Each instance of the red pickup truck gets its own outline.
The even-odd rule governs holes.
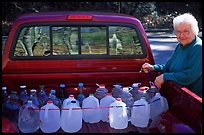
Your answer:
[[[76,87],[79,82],[83,82],[86,88],[85,93],[86,97],[90,93],[94,93],[97,87],[95,83],[104,83],[110,93],[114,84],[119,83],[123,86],[130,86],[134,83],[141,83],[141,86],[150,86],[149,82],[154,80],[159,73],[155,73],[147,74],[140,72],[142,64],[146,62],[154,65],[154,60],[148,39],[141,23],[137,18],[123,14],[95,12],[49,12],[45,13],[36,13],[24,15],[20,17],[14,22],[6,43],[2,59],[2,84],[7,86],[8,91],[15,90],[19,92],[21,84],[26,84],[27,89],[39,89],[39,85],[45,85],[47,93],[51,89],[56,89],[59,93],[59,83],[66,83],[66,97],[70,94],[77,95]],[[162,86],[160,93],[167,98],[169,106],[169,110],[165,113],[161,115],[161,119],[158,123],[156,127],[139,128],[129,124],[127,128],[123,130],[116,130],[111,128],[107,123],[101,122],[94,124],[83,123],[83,128],[78,132],[83,133],[95,132],[93,133],[106,133],[111,132],[115,133],[134,132],[151,133],[160,132],[171,133],[180,132],[176,128],[182,125],[180,131],[185,132],[189,132],[188,128],[197,133],[202,133],[202,99],[187,89],[171,81],[167,81]],[[7,125],[2,125],[2,128]],[[183,126],[187,129],[182,129]]]

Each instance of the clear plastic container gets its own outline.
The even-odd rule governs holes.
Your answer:
[[[153,99],[150,100],[150,119],[154,120],[158,115],[160,115],[165,112],[169,109],[167,99],[165,97],[161,96],[159,92],[157,92],[155,96],[151,98]]]
[[[23,105],[20,109],[18,119],[18,127],[22,133],[31,133],[36,132],[39,128],[40,124],[39,109],[36,105],[32,103],[32,100],[28,100],[26,104]]]
[[[88,97],[83,100],[82,105],[83,119],[85,122],[92,123],[96,123],[100,121],[101,120],[100,111],[99,104],[99,100],[95,97],[94,96],[91,92]]]
[[[45,90],[45,86],[43,85],[38,86],[40,87],[40,89],[38,93],[37,92],[37,96],[40,104],[39,108],[40,107],[44,106],[47,102],[48,98],[48,96]]]
[[[115,100],[114,102],[110,104],[109,113],[109,121],[110,127],[114,128],[115,129],[123,129],[127,128],[128,124],[128,120],[127,111],[126,104],[123,102],[122,102],[121,98],[116,98],[116,102]]]
[[[21,85],[20,88],[19,101],[21,105],[22,105],[26,104],[29,97],[28,93],[27,92],[26,85]]]
[[[64,106],[61,111],[61,127],[63,131],[70,133],[74,133],[79,131],[82,127],[82,111],[80,106],[78,104],[77,106],[76,100],[72,100],[70,104]]]
[[[41,106],[40,113],[40,128],[42,132],[47,133],[53,133],[57,132],[60,128],[60,111],[59,107],[54,104],[53,104],[52,100],[49,100],[48,99],[47,104],[42,107]]]
[[[85,98],[86,98],[83,91],[84,91],[84,84],[82,83],[78,83],[78,88],[79,94],[77,96],[77,100],[79,101],[80,107],[82,107],[82,103]]]
[[[62,101],[58,98],[57,98],[56,94],[56,90],[52,89],[51,88],[50,93],[48,99],[48,100],[52,100],[53,104],[57,105],[60,109],[62,106]]]
[[[62,106],[63,107],[64,107],[70,104],[72,100],[73,102],[73,100],[76,101],[76,103],[79,107],[79,101],[77,101],[74,97],[74,95],[69,95],[69,97],[64,100]]]
[[[137,127],[147,127],[149,123],[150,115],[150,107],[148,103],[145,98],[146,97],[142,97],[141,99],[134,102],[131,114],[131,124],[132,124]]]
[[[95,91],[94,96],[99,100],[100,100],[104,97],[105,97],[108,92],[109,91],[105,88],[105,84],[95,84],[99,87],[96,89],[96,93]]]
[[[123,90],[121,85],[119,84],[114,84],[116,85],[112,85],[114,86],[111,91],[112,96],[115,98],[119,98],[119,96],[122,91]]]
[[[31,89],[30,91],[29,100],[32,100],[32,103],[39,107],[40,105],[40,103],[36,93],[37,92],[36,89]]]
[[[100,110],[101,120],[104,122],[109,122],[109,108],[110,104],[114,102],[116,99],[110,94],[112,93],[107,93],[107,95],[103,98],[100,100]]]
[[[130,92],[132,94],[133,100],[134,101],[135,101],[139,100],[138,95],[138,90],[141,85],[141,83],[133,83],[132,86],[132,88]]]

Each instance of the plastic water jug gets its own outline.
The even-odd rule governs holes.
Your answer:
[[[42,132],[47,133],[53,133],[58,131],[60,127],[60,111],[59,107],[54,104],[53,104],[52,100],[48,100],[46,106],[45,104],[42,108],[41,106],[40,113],[40,130],[41,128]]]
[[[100,100],[100,110],[101,120],[104,122],[109,122],[109,110],[110,104],[114,102],[115,100],[116,99],[112,97],[111,93],[107,93],[107,95],[103,98]]]
[[[155,96],[158,91],[159,93],[159,91],[153,82],[150,81],[150,87],[147,92],[148,92],[150,99]]]
[[[119,96],[122,91],[122,86],[119,84],[114,84],[116,85],[112,85],[114,86],[111,91],[112,96],[115,98],[119,98]]]
[[[131,114],[131,124],[135,125],[133,126],[142,127],[147,127],[149,122],[150,116],[150,107],[146,100],[145,101],[145,97],[142,97],[141,99],[134,102]]]
[[[48,99],[48,100],[52,100],[53,104],[57,105],[60,109],[62,106],[62,101],[58,98],[57,98],[56,94],[56,90],[52,89],[51,88],[50,93]]]
[[[132,94],[130,92],[132,88],[133,87],[123,87],[123,89],[119,96],[120,99],[121,97],[121,99],[126,105],[127,110],[128,120],[130,120],[131,112],[134,101],[133,100]]]
[[[40,87],[40,89],[37,94],[38,99],[40,104],[40,107],[44,106],[47,102],[48,98],[48,96],[45,90],[45,86],[43,85],[38,86]]]
[[[18,114],[21,106],[19,103],[19,98],[17,94],[17,91],[11,91],[11,92],[8,96],[7,102],[6,100],[3,110],[4,109],[3,113],[4,111],[4,113],[7,117],[8,118],[13,122],[14,122],[15,125],[17,125],[18,118]]]
[[[65,98],[66,100],[66,94],[65,90],[66,92],[65,87],[66,87],[64,83],[61,83],[59,87],[59,93],[58,98],[63,102]]]
[[[145,97],[145,100],[149,103],[150,102],[150,98],[148,92],[147,92],[149,88],[150,87],[144,86],[140,87],[139,86],[138,93],[138,100],[142,98],[143,97]]]
[[[169,108],[168,105],[167,99],[165,97],[161,96],[159,92],[157,92],[155,96],[151,98],[153,99],[150,100],[150,119],[152,119],[152,120],[156,117],[164,112],[166,112],[168,109]]]
[[[82,83],[78,83],[78,89],[77,87],[79,94],[77,96],[77,100],[79,101],[80,107],[82,107],[82,103],[85,98],[86,98],[83,91],[84,91],[84,84]]]
[[[40,103],[36,93],[37,92],[36,89],[31,89],[30,92],[29,100],[32,100],[32,103],[39,107],[40,105]]]
[[[73,102],[73,100],[76,101],[76,103],[79,107],[79,101],[77,101],[74,97],[74,95],[69,95],[69,97],[64,100],[63,103],[62,107],[64,107],[70,104],[72,100]]]
[[[94,96],[91,92],[88,97],[83,100],[82,104],[83,120],[86,122],[91,123],[95,123],[99,122],[101,118],[100,115],[99,100],[95,97]]]
[[[36,105],[32,103],[32,100],[28,100],[26,104],[25,104],[20,108],[18,120],[18,127],[22,133],[31,133],[35,132],[39,129],[40,121],[39,113],[39,109]]]
[[[109,113],[109,121],[110,127],[114,128],[115,129],[123,129],[127,128],[128,124],[128,119],[126,105],[124,102],[122,102],[121,98],[116,98],[116,102],[115,100],[114,102],[110,104]]]
[[[100,100],[104,97],[105,97],[108,92],[109,91],[105,88],[105,84],[95,84],[99,87],[96,89],[96,92],[94,94],[95,97]]]
[[[132,86],[132,88],[130,92],[132,94],[133,100],[134,101],[135,101],[139,100],[138,95],[138,90],[141,84],[142,83],[133,83]]]
[[[20,88],[19,101],[20,104],[22,105],[26,104],[29,97],[26,89],[26,85],[21,85]]]
[[[66,105],[62,108],[61,115],[61,127],[63,130],[63,131],[71,133],[78,132],[82,127],[82,111],[80,106],[78,104],[77,106],[76,100],[72,100],[70,104]]]

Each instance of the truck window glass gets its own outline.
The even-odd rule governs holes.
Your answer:
[[[26,27],[22,29],[18,38],[14,54],[14,56],[44,56],[49,55],[50,51],[50,46],[49,31],[49,27],[47,26],[38,26],[36,27]]]
[[[106,27],[81,27],[81,54],[107,54],[106,39]]]
[[[109,27],[109,45],[110,55],[131,55],[142,54],[142,50],[139,38],[135,30],[135,29],[128,27],[116,26],[113,26]]]
[[[65,56],[74,55],[78,56],[81,55],[90,55],[94,54],[101,55],[105,54],[110,56],[111,55],[121,56],[128,55],[138,55],[143,54],[142,48],[139,37],[135,29],[131,27],[125,26],[82,26],[65,26],[59,25],[61,26],[44,26],[26,27],[21,30],[15,49],[14,56],[38,56],[61,55]],[[52,33],[50,36],[50,29]],[[50,37],[53,41],[51,43]]]

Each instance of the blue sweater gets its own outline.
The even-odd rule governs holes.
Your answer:
[[[169,80],[174,81],[184,86],[189,89],[196,94],[201,97],[202,97],[202,41],[199,37],[195,36],[195,39],[189,44],[185,46],[184,46],[179,43],[176,47],[172,55],[165,64],[155,64],[154,67],[154,71],[158,71],[164,74],[164,81],[165,81]]]

